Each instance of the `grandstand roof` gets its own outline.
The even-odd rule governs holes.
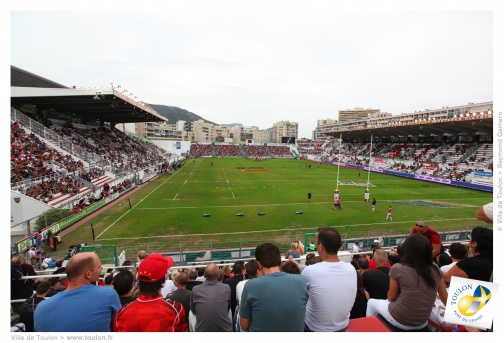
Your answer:
[[[442,136],[446,133],[456,136],[460,133],[464,133],[470,135],[475,135],[478,133],[484,133],[488,135],[493,135],[493,117],[487,117],[485,118],[474,118],[463,120],[450,120],[438,122],[434,122],[418,123],[406,125],[394,125],[370,128],[356,129],[344,131],[335,131],[327,134],[339,138],[341,133],[343,140],[354,139],[369,139],[372,133],[374,138],[385,138],[403,136],[403,137],[424,135],[425,136],[435,135]]]
[[[136,122],[147,122],[166,121],[167,118],[159,114],[153,109],[131,98],[115,89],[84,89],[70,88],[18,68],[11,66],[11,106],[19,109],[24,105],[35,105],[38,110],[50,110],[85,117],[89,121],[101,120],[105,122],[125,123]]]

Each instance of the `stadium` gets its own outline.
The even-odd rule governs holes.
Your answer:
[[[318,227],[335,227],[344,238],[342,255],[350,262],[354,243],[360,241],[364,251],[370,251],[375,241],[385,248],[396,246],[410,234],[416,222],[422,221],[438,230],[445,246],[453,242],[467,242],[472,227],[490,225],[475,218],[476,209],[493,200],[493,102],[477,103],[373,120],[358,120],[323,127],[324,139],[301,139],[275,144],[236,144],[174,141],[172,145],[189,147],[187,155],[154,141],[119,130],[119,123],[158,122],[167,120],[146,104],[130,98],[117,88],[106,90],[71,88],[12,66],[11,73],[11,256],[28,255],[31,246],[39,246],[37,234],[41,235],[50,256],[56,259],[68,259],[73,248],[97,252],[103,265],[115,268],[137,262],[137,252],[143,250],[172,257],[177,266],[204,265],[212,261],[228,264],[253,258],[256,245],[266,242],[275,243],[284,254],[294,242],[300,242],[306,252],[315,251],[314,238]],[[33,265],[42,275],[45,270],[38,259]],[[333,204],[336,198],[342,202],[338,210]],[[393,208],[393,216],[387,216],[387,208]],[[376,199],[376,209],[371,208],[372,199]]]

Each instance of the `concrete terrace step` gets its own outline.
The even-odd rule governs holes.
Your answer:
[[[61,203],[67,201],[73,201],[77,199],[77,194],[74,193],[61,195],[59,192],[60,196],[56,197],[49,202],[48,204],[51,206],[56,206]],[[78,190],[81,195],[81,197],[83,197],[91,193],[91,189],[90,189],[86,187],[82,187]]]
[[[98,187],[101,186],[107,182],[108,182],[113,179],[106,175],[104,175],[100,177],[95,179],[92,179],[91,183],[96,186]]]

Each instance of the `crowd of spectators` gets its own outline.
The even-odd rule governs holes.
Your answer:
[[[75,195],[84,187],[83,183],[72,175],[66,175],[38,183],[32,185],[25,190],[23,186],[19,187],[19,192],[35,199],[41,201],[45,203],[49,203],[53,199],[60,195],[68,194]]]
[[[104,175],[105,175],[105,171],[102,169],[98,168],[94,168],[88,171],[86,171],[84,170],[79,173],[79,177],[89,182],[91,182],[95,179],[97,179]]]
[[[42,180],[49,179],[55,175],[75,172],[84,166],[82,161],[73,159],[71,155],[62,153],[56,150],[50,148],[33,133],[27,134],[23,128],[15,122],[11,124],[11,184],[21,184],[28,180],[32,182]]]
[[[20,193],[46,203],[68,194],[72,196],[86,191],[86,187],[80,179],[94,183],[106,174],[105,168],[122,172],[136,170],[162,163],[166,154],[162,149],[151,143],[125,134],[116,129],[112,130],[103,127],[87,129],[76,128],[71,124],[56,125],[47,120],[43,124],[71,140],[74,145],[96,154],[108,162],[104,168],[95,167],[89,170],[85,170],[84,162],[69,154],[65,154],[55,149],[51,148],[33,133],[27,134],[24,128],[17,122],[11,122],[11,185]],[[86,203],[93,203],[94,195],[87,199]],[[84,204],[80,203],[77,207],[81,208]],[[92,191],[96,189],[93,183]],[[111,188],[112,192],[118,190]],[[106,193],[99,196],[107,196]],[[123,187],[116,184],[118,188]]]
[[[133,171],[140,170],[146,167],[162,163],[166,159],[165,152],[160,148],[154,144],[123,133],[117,129],[111,129],[104,127],[86,129],[73,127],[74,126],[68,123],[58,128],[55,126],[54,130],[59,133],[71,139],[73,144],[82,148],[89,152],[97,155],[112,166],[112,171],[118,170],[123,171]]]
[[[13,308],[27,323],[28,330],[45,331],[117,331],[196,331],[277,332],[300,331],[311,332],[346,331],[351,319],[379,314],[389,322],[390,327],[400,330],[423,330],[428,323],[436,297],[446,302],[445,285],[449,285],[452,276],[492,282],[493,262],[493,230],[479,226],[472,230],[467,249],[460,243],[451,244],[449,252],[454,256],[446,254],[447,261],[440,270],[438,257],[433,262],[433,246],[422,232],[413,233],[398,247],[387,252],[376,245],[371,257],[355,256],[357,260],[370,263],[354,266],[337,258],[342,242],[339,231],[329,227],[320,227],[317,236],[317,256],[312,253],[306,255],[306,264],[301,266],[293,255],[282,263],[279,248],[270,243],[259,244],[255,251],[255,258],[247,262],[237,261],[231,268],[211,263],[205,267],[173,268],[173,260],[160,254],[139,253],[143,258],[135,265],[124,262],[125,267],[103,273],[99,258],[93,253],[79,253],[71,257],[65,269],[58,269],[56,273],[67,273],[67,278],[54,277],[23,283],[23,276],[36,275],[30,265],[25,263],[21,255],[11,259],[11,299],[29,299]],[[63,320],[56,320],[61,310],[72,308],[72,314]],[[458,330],[474,330],[469,326],[460,326]],[[410,312],[410,302],[414,302],[416,311]],[[84,326],[77,318],[89,318]]]
[[[235,144],[217,144],[219,145],[215,145],[215,156],[218,157],[241,157],[242,155],[240,148],[240,146]]]
[[[269,145],[268,147],[270,152],[273,156],[274,157],[279,157],[284,158],[289,157],[293,157],[293,155],[290,150],[289,147],[284,145],[280,146],[273,145]]]
[[[298,151],[301,155],[305,155],[309,154],[313,155],[317,155],[321,154],[324,150],[323,146],[326,142],[326,140],[316,140],[300,139],[298,140],[297,141],[297,145]]]
[[[243,145],[243,149],[246,156],[249,157],[269,157],[270,155],[268,150],[266,146],[262,145]]]
[[[190,155],[196,157],[209,157],[213,156],[213,145],[209,144],[192,143],[190,149]]]

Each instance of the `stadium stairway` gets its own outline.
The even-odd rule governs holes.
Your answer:
[[[271,152],[269,148],[270,147],[266,145],[266,149],[268,153],[270,158],[274,158],[274,156]]]
[[[63,203],[64,202],[68,202],[77,200],[77,194],[66,194],[56,193],[54,195],[54,199],[48,202],[49,205],[55,207]],[[103,175],[98,178],[93,179],[91,183],[98,189],[104,184],[112,180],[108,175]],[[81,197],[84,197],[92,192],[91,188],[85,187],[81,187],[79,190]]]

